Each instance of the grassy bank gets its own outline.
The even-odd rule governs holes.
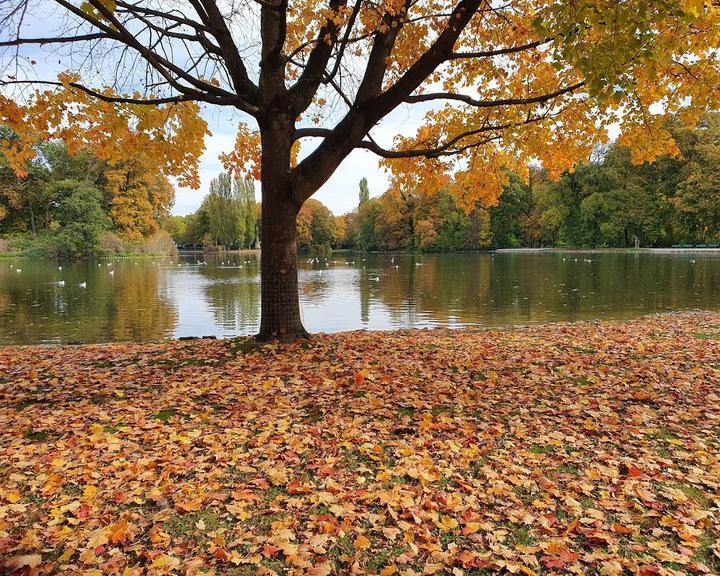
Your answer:
[[[441,330],[335,334],[292,345],[258,345],[248,340],[205,341],[0,349],[0,555],[8,572],[114,574],[469,574],[692,574],[720,572],[720,314],[700,313],[656,316],[625,323],[577,323],[483,332]]]

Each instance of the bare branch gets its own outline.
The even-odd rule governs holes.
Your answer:
[[[188,95],[183,94],[169,97],[153,98],[139,98],[124,96],[115,96],[102,93],[75,82],[69,82],[68,86],[81,91],[101,101],[112,103],[125,103],[143,105],[157,105],[171,103],[177,103],[189,101],[197,101],[198,98]],[[63,87],[63,83],[56,81],[24,80],[9,80],[5,81],[0,81],[0,86],[11,85],[46,85],[50,86]],[[234,99],[228,100],[208,96],[203,101],[210,103],[222,105],[234,105]]]
[[[26,38],[17,38],[13,40],[0,42],[0,47],[15,46],[30,44],[39,44],[39,45],[55,43],[68,43],[86,41],[107,38],[106,34],[102,33],[91,33],[82,35],[63,37]]]
[[[418,103],[439,100],[458,101],[479,108],[489,108],[505,106],[534,104],[547,102],[564,94],[571,93],[585,85],[586,81],[581,81],[570,86],[562,88],[550,93],[531,97],[521,98],[512,98],[492,100],[478,100],[466,95],[451,93],[431,93],[409,96],[404,100],[408,103]]]

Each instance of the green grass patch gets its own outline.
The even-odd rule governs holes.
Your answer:
[[[693,336],[695,339],[702,340],[709,340],[711,341],[716,340],[720,340],[720,334],[706,333],[694,333]]]
[[[255,530],[262,535],[266,535],[270,533],[272,528],[272,524],[282,518],[281,514],[274,513],[272,514],[260,514],[244,520],[244,524]]]
[[[250,337],[243,338],[238,338],[231,340],[229,346],[231,351],[237,354],[248,354],[258,352],[262,350],[263,344],[254,338]]]
[[[700,545],[696,550],[693,559],[705,565],[711,569],[713,573],[720,574],[720,559],[714,552],[713,548],[717,539],[715,534],[707,530],[700,540]]]
[[[35,399],[27,399],[19,402],[15,405],[15,409],[18,413],[19,412],[23,411],[24,409],[36,404],[40,403],[40,401]]]
[[[678,483],[674,486],[680,490],[690,499],[694,501],[704,508],[710,508],[712,505],[712,500],[700,489],[695,486],[688,484]]]
[[[554,447],[550,446],[535,444],[531,444],[527,449],[527,451],[533,454],[552,454],[556,451]]]
[[[371,573],[378,573],[387,566],[393,563],[396,558],[405,552],[408,548],[396,546],[391,548],[384,548],[378,551],[372,553],[366,564],[366,569]]]
[[[332,561],[339,567],[344,562],[343,558],[351,557],[354,554],[355,550],[352,539],[348,536],[341,536],[337,541],[333,547],[328,552],[328,558]]]
[[[453,409],[453,406],[447,405],[436,405],[431,409],[431,413],[433,416],[437,416],[441,414],[452,413]]]
[[[270,502],[274,501],[277,497],[282,496],[287,496],[288,492],[281,486],[272,486],[266,490],[264,494],[264,501]]]
[[[519,526],[519,527],[512,529],[506,541],[510,546],[533,546],[537,541],[530,533],[530,528],[526,526]]]
[[[651,439],[668,441],[672,440],[676,440],[677,438],[669,429],[665,428],[660,428],[648,434],[647,433],[647,437]]]
[[[45,441],[48,439],[49,435],[47,431],[36,430],[29,428],[24,432],[24,437],[32,441]]]
[[[167,409],[162,409],[157,412],[155,416],[156,419],[163,422],[168,422],[172,418],[177,415],[177,411],[173,408],[165,408]]]
[[[186,514],[175,514],[166,520],[164,524],[164,528],[167,533],[174,537],[181,537],[215,531],[219,528],[229,526],[228,522],[222,519],[213,510],[199,510],[199,511]],[[204,524],[204,529],[198,528],[197,523]]]

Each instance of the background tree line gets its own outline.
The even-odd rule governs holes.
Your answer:
[[[174,201],[174,189],[167,178],[148,168],[140,158],[111,165],[98,159],[92,152],[82,150],[72,154],[64,144],[50,141],[38,145],[38,155],[28,164],[26,176],[19,178],[0,155],[0,235],[7,250],[53,256],[91,256],[102,252],[139,251],[163,252],[174,248],[169,236],[161,231],[161,225]],[[13,139],[13,133],[0,129],[0,138]]]
[[[297,246],[302,253],[323,254],[334,248],[388,251],[398,250],[455,251],[510,247],[615,247],[720,244],[720,114],[707,114],[697,128],[689,129],[677,118],[668,124],[679,149],[679,156],[662,156],[652,163],[633,164],[630,151],[617,143],[595,151],[592,157],[554,182],[542,168],[531,168],[527,181],[512,173],[495,207],[476,205],[468,212],[460,206],[451,192],[452,183],[432,194],[389,191],[372,199],[366,178],[360,182],[358,208],[338,217],[319,201],[311,198],[304,204],[297,218]],[[136,247],[166,229],[178,245],[236,248],[255,248],[262,237],[254,181],[221,173],[211,182],[209,192],[196,212],[187,216],[168,216],[175,194],[169,180],[144,166],[141,158],[111,166],[84,150],[72,156],[62,143],[49,142],[39,145],[40,155],[28,165],[28,176],[19,179],[0,158],[0,236],[9,236],[17,249],[29,248],[51,254],[81,256]],[[0,137],[13,138],[6,130]]]
[[[531,168],[527,181],[512,173],[496,206],[487,208],[477,204],[469,213],[460,207],[449,190],[453,183],[431,195],[419,194],[404,195],[390,190],[378,198],[369,198],[366,183],[361,184],[359,205],[356,210],[339,218],[338,229],[345,232],[335,245],[363,250],[400,250],[449,251],[512,247],[602,247],[663,246],[720,243],[720,114],[707,114],[697,128],[688,129],[677,119],[668,125],[679,147],[679,156],[662,156],[652,163],[633,164],[630,151],[617,143],[596,151],[590,159],[554,182],[542,168]]]

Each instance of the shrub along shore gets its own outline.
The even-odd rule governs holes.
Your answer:
[[[251,339],[180,341],[59,347],[6,347],[0,353],[0,572],[24,574],[383,574],[637,574],[644,575],[720,573],[720,314],[700,312],[652,316],[625,322],[583,322],[487,331],[422,330],[321,335],[297,344],[257,344]]]

